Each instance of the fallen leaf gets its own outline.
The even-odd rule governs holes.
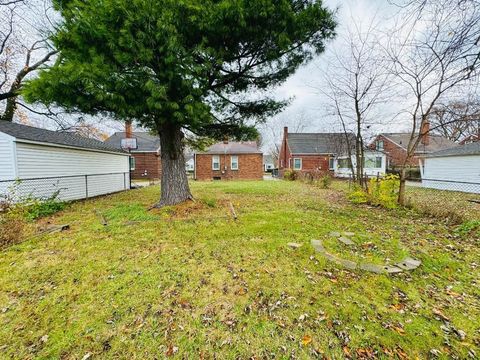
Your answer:
[[[432,312],[433,312],[433,314],[441,318],[441,319],[445,321],[449,321],[451,320],[438,309],[436,309],[434,308]]]
[[[345,355],[347,358],[351,358],[351,353],[348,347],[349,346],[344,346],[343,349],[343,351]]]
[[[302,339],[302,345],[306,346],[310,344],[312,341],[312,337],[309,335],[305,335]]]

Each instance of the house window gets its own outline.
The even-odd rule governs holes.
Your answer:
[[[344,169],[351,168],[351,159],[347,158],[342,158],[337,160],[338,166],[340,168]]]
[[[302,159],[300,158],[294,158],[293,161],[294,164],[293,167],[294,170],[301,170],[302,168]]]
[[[381,151],[385,150],[384,149],[384,141],[380,140],[376,141],[376,150]]]
[[[135,164],[136,166],[135,159],[134,157],[130,157],[129,159],[130,171],[136,170],[135,169]]]
[[[375,167],[378,168],[382,168],[382,157],[376,157],[375,160]]]
[[[365,157],[363,163],[364,168],[374,168],[375,166],[375,158],[369,157]]]
[[[218,155],[213,155],[212,158],[212,170],[220,170],[220,156]]]
[[[231,156],[231,170],[238,170],[239,166],[238,161],[238,156]]]
[[[329,168],[330,170],[334,170],[335,165],[334,164],[334,159],[335,158],[331,157],[329,159]]]

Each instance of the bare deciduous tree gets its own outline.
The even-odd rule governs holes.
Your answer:
[[[322,85],[311,86],[328,99],[328,107],[332,115],[338,120],[345,135],[346,146],[342,147],[351,160],[354,151],[356,166],[350,165],[353,177],[361,186],[365,186],[363,174],[364,165],[365,133],[372,125],[384,119],[379,113],[378,105],[386,101],[389,88],[388,75],[385,59],[382,54],[382,50],[378,45],[381,40],[380,35],[375,29],[377,26],[374,21],[364,28],[352,18],[352,24],[342,42],[343,46],[336,50],[331,58],[325,71]],[[348,134],[354,133],[353,139]]]
[[[406,165],[414,157],[417,147],[426,131],[424,125],[428,120],[432,111],[442,98],[446,98],[455,88],[476,77],[480,62],[480,28],[478,24],[480,17],[480,3],[475,0],[454,1],[446,0],[413,0],[402,3],[399,20],[395,32],[390,32],[391,36],[386,51],[392,63],[392,75],[395,79],[400,98],[404,100],[404,113],[408,114],[411,126],[410,134],[405,157],[400,176],[400,188],[398,201],[401,205],[405,204]]]
[[[36,29],[32,19],[28,19],[34,12],[35,7],[30,4],[27,0],[13,0],[0,2],[0,113],[0,120],[12,121],[19,102],[20,91],[24,82],[33,73],[49,62],[56,53],[48,41],[48,36]],[[47,7],[43,7],[45,17],[47,17],[46,11]],[[25,11],[28,8],[30,12]]]
[[[431,126],[431,131],[441,135],[455,142],[461,142],[472,137],[480,135],[480,102],[473,100],[468,101],[458,100],[442,103],[435,106],[432,110],[429,119]]]

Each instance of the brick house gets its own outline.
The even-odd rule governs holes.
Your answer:
[[[127,138],[135,138],[137,141],[137,149],[130,150],[132,158],[131,163],[132,179],[146,179],[153,180],[160,179],[161,175],[160,140],[158,136],[154,136],[147,132],[130,132],[127,128],[127,132],[116,132],[104,142],[121,149],[121,140]]]
[[[387,169],[394,169],[403,165],[407,152],[407,147],[411,133],[380,133],[370,145],[371,149],[385,153],[387,157]],[[439,135],[429,134],[429,124],[425,122],[424,134],[418,145],[414,155],[407,163],[408,166],[413,167],[419,167],[420,161],[423,161],[430,153],[455,147],[459,145],[445,137]]]
[[[284,133],[280,149],[278,165],[279,169],[279,175],[282,177],[286,169],[292,169],[296,171],[306,172],[317,171],[324,171],[334,175],[335,163],[335,155],[344,154],[348,151],[348,143],[352,149],[355,143],[355,138],[353,134],[337,133],[288,133],[288,127],[284,127]]]
[[[263,180],[263,154],[258,148],[256,142],[226,142],[217,143],[213,145],[204,152],[198,152],[194,154],[194,166],[195,164],[194,177],[195,180]]]

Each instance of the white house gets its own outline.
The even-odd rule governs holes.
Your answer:
[[[62,200],[74,200],[121,191],[129,188],[130,181],[129,176],[129,154],[123,151],[105,144],[101,141],[85,138],[68,132],[57,132],[4,121],[0,121],[0,198],[7,196],[44,198],[58,192],[58,198]]]
[[[272,155],[263,155],[263,160],[264,172],[272,172],[272,171],[275,167]]]
[[[195,168],[194,161],[194,155],[190,154],[186,155],[185,156],[185,168],[187,172],[193,172]]]
[[[422,186],[428,188],[475,193],[480,194],[480,142],[474,142],[469,144],[463,145],[449,149],[443,150],[433,153],[426,157],[422,174]]]
[[[384,153],[375,151],[364,151],[364,167],[363,172],[369,177],[376,177],[374,176],[382,175],[386,173],[386,156]],[[350,161],[354,168],[356,168],[356,158],[353,154],[349,160],[349,156],[338,156],[333,159],[333,167],[334,173],[336,177],[348,177],[352,176]]]

